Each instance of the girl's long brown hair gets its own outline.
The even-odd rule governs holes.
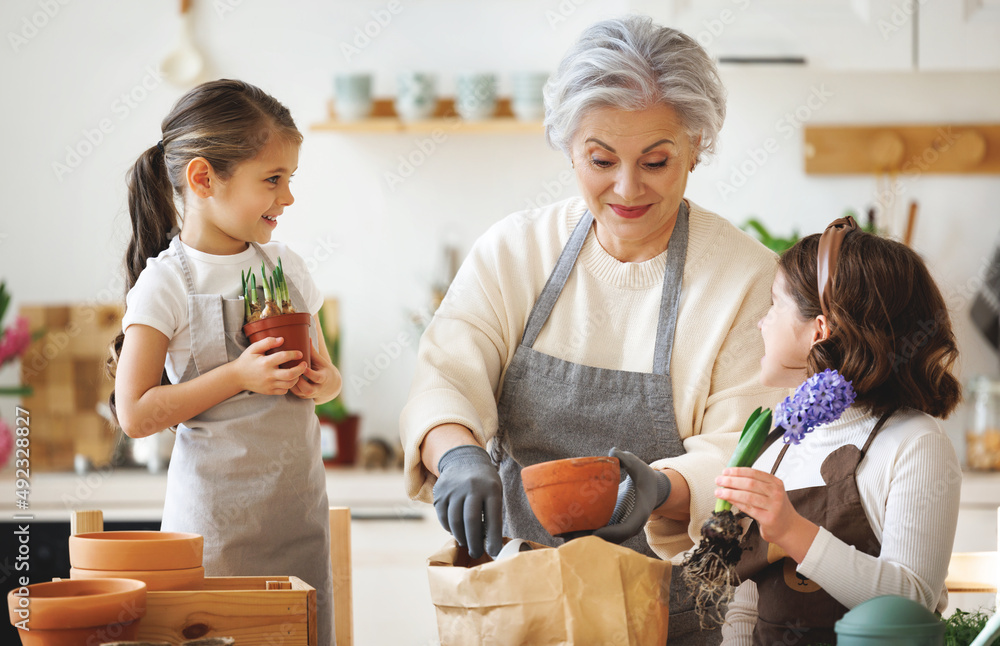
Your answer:
[[[183,203],[187,165],[193,158],[204,158],[223,180],[230,178],[239,163],[255,158],[274,134],[298,145],[303,139],[286,107],[256,86],[237,80],[222,79],[199,85],[180,98],[161,124],[162,141],[150,147],[141,154],[127,175],[128,193],[127,200],[132,232],[125,256],[125,294],[131,289],[150,258],[155,258],[168,247],[172,230],[182,223],[175,203]],[[107,366],[108,375],[114,380],[119,355],[124,341],[124,333],[120,331],[111,346]],[[113,391],[110,402],[112,412],[116,414]],[[169,383],[164,369],[162,383]]]
[[[814,344],[807,359],[810,375],[828,368],[837,370],[852,382],[857,395],[856,404],[866,407],[877,416],[899,407],[909,407],[940,418],[947,417],[961,401],[961,385],[952,372],[958,357],[957,345],[944,299],[921,258],[910,248],[898,242],[856,230],[844,238],[836,268],[836,280],[830,299],[829,339]],[[817,288],[817,252],[820,235],[805,237],[782,255],[779,266],[787,281],[788,289],[803,320],[811,320],[822,314]]]

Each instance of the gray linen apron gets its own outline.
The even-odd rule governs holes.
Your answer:
[[[207,576],[296,576],[316,588],[319,645],[333,645],[333,597],[329,534],[329,509],[324,466],[321,460],[319,426],[312,400],[301,399],[292,394],[270,396],[243,391],[178,426],[169,469],[161,530],[193,532],[204,536],[204,565]],[[191,335],[191,358],[181,379],[183,383],[239,357],[250,343],[242,331],[243,300],[225,299],[219,294],[197,294],[186,253],[177,236],[170,242],[178,255],[186,281]],[[309,311],[299,291],[289,282],[290,297],[297,311]],[[271,272],[275,267],[256,243],[252,244]],[[314,346],[319,338],[313,325],[310,332]]]
[[[532,513],[523,490],[520,472],[523,467],[554,459],[604,455],[613,447],[630,451],[646,462],[681,455],[685,451],[676,426],[670,365],[688,238],[688,207],[682,200],[668,246],[652,374],[592,367],[569,362],[538,352],[532,347],[548,318],[571,273],[593,223],[593,214],[586,212],[571,235],[530,314],[521,341],[507,369],[498,406],[499,430],[493,446],[503,484],[504,535],[554,546],[564,541],[547,533]],[[676,567],[671,582],[669,644],[698,645],[721,643],[721,631],[701,632],[693,608],[693,601]],[[642,532],[623,545],[655,558]]]

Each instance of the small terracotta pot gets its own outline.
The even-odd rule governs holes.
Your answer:
[[[313,317],[308,313],[292,313],[261,319],[243,326],[243,330],[250,342],[254,343],[268,337],[283,337],[283,342],[281,346],[268,350],[266,354],[270,355],[282,351],[297,350],[302,352],[302,359],[284,362],[280,367],[284,369],[291,368],[304,361],[310,366],[310,323]]]
[[[90,570],[117,571],[177,570],[201,567],[203,558],[203,536],[191,533],[146,531],[111,531],[79,534],[69,537],[69,550],[70,562],[73,567]]]
[[[546,531],[555,536],[565,533],[597,529],[607,524],[614,510],[620,478],[620,467],[618,459],[613,457],[599,456],[550,461],[523,468],[521,472],[522,483],[532,510]]]
[[[202,589],[204,582],[204,568],[200,566],[195,568],[168,570],[128,570],[124,571],[112,570],[95,570],[71,567],[70,572],[70,578],[74,580],[118,578],[133,579],[145,582],[149,591],[179,590],[197,590]]]
[[[138,632],[138,622],[146,613],[146,583],[129,579],[102,579],[98,580],[66,580],[36,584],[10,591],[8,598],[9,616],[13,626],[27,619],[27,630],[17,628],[23,646],[73,646],[135,640]]]

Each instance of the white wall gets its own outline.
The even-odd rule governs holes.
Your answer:
[[[400,156],[416,155],[425,136],[326,133],[308,130],[310,124],[323,119],[334,71],[366,69],[375,73],[377,94],[391,95],[393,71],[408,67],[439,72],[445,94],[459,70],[552,69],[575,36],[592,20],[619,13],[627,2],[586,2],[563,15],[557,13],[575,2],[398,0],[401,10],[353,57],[342,52],[373,19],[372,10],[387,15],[388,2],[223,0],[195,0],[196,37],[217,77],[238,77],[259,85],[288,105],[306,137],[293,187],[297,199],[275,233],[315,265],[314,278],[325,293],[341,298],[347,404],[364,414],[363,433],[393,438],[412,372],[416,343],[409,313],[426,306],[441,264],[441,244],[451,242],[464,251],[490,223],[530,203],[573,195],[576,187],[558,182],[568,164],[537,135],[447,135],[402,184],[390,188],[385,173],[399,171]],[[0,4],[0,22],[8,42],[0,50],[5,88],[3,105],[5,206],[0,225],[0,271],[18,303],[120,299],[119,267],[129,233],[123,174],[140,151],[159,140],[159,122],[183,91],[157,78],[154,67],[178,39],[177,2],[13,0]],[[729,93],[729,115],[717,159],[693,173],[687,196],[737,223],[756,215],[778,231],[815,232],[850,207],[863,213],[876,196],[874,177],[816,177],[803,174],[801,130],[778,124],[786,113],[808,114],[810,123],[1000,122],[1000,74],[825,73],[798,68],[728,68],[722,70]],[[915,240],[949,295],[963,353],[963,376],[998,372],[997,357],[967,323],[971,289],[1000,231],[1000,183],[995,176],[923,176],[907,183],[899,205],[918,199],[920,218]],[[67,173],[58,178],[53,163],[67,164],[67,146],[87,148],[85,132],[102,126],[109,132]],[[741,165],[754,171],[744,185],[731,192],[719,189]],[[760,165],[749,152],[773,137],[779,150]],[[959,435],[961,415],[948,428]],[[55,15],[42,21],[45,6]],[[402,335],[407,347],[393,348]],[[119,97],[133,94],[131,106]],[[46,24],[32,31],[31,20]]]

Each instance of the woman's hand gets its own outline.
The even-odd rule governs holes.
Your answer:
[[[284,395],[295,386],[301,376],[307,369],[304,362],[288,369],[281,369],[280,365],[285,362],[303,358],[300,351],[280,351],[270,355],[265,354],[268,350],[278,347],[284,342],[282,337],[268,337],[252,344],[232,363],[243,389],[266,395]]]
[[[340,393],[342,386],[342,377],[338,370],[325,354],[318,351],[311,342],[311,366],[305,369],[301,377],[290,390],[293,394],[303,399],[314,399],[319,404],[327,402],[335,398]]]
[[[802,517],[791,503],[780,479],[764,471],[744,467],[726,468],[715,482],[718,487],[715,492],[717,497],[730,502],[741,511],[757,521],[762,538],[781,547],[797,562],[801,563],[818,532],[818,526]]]

